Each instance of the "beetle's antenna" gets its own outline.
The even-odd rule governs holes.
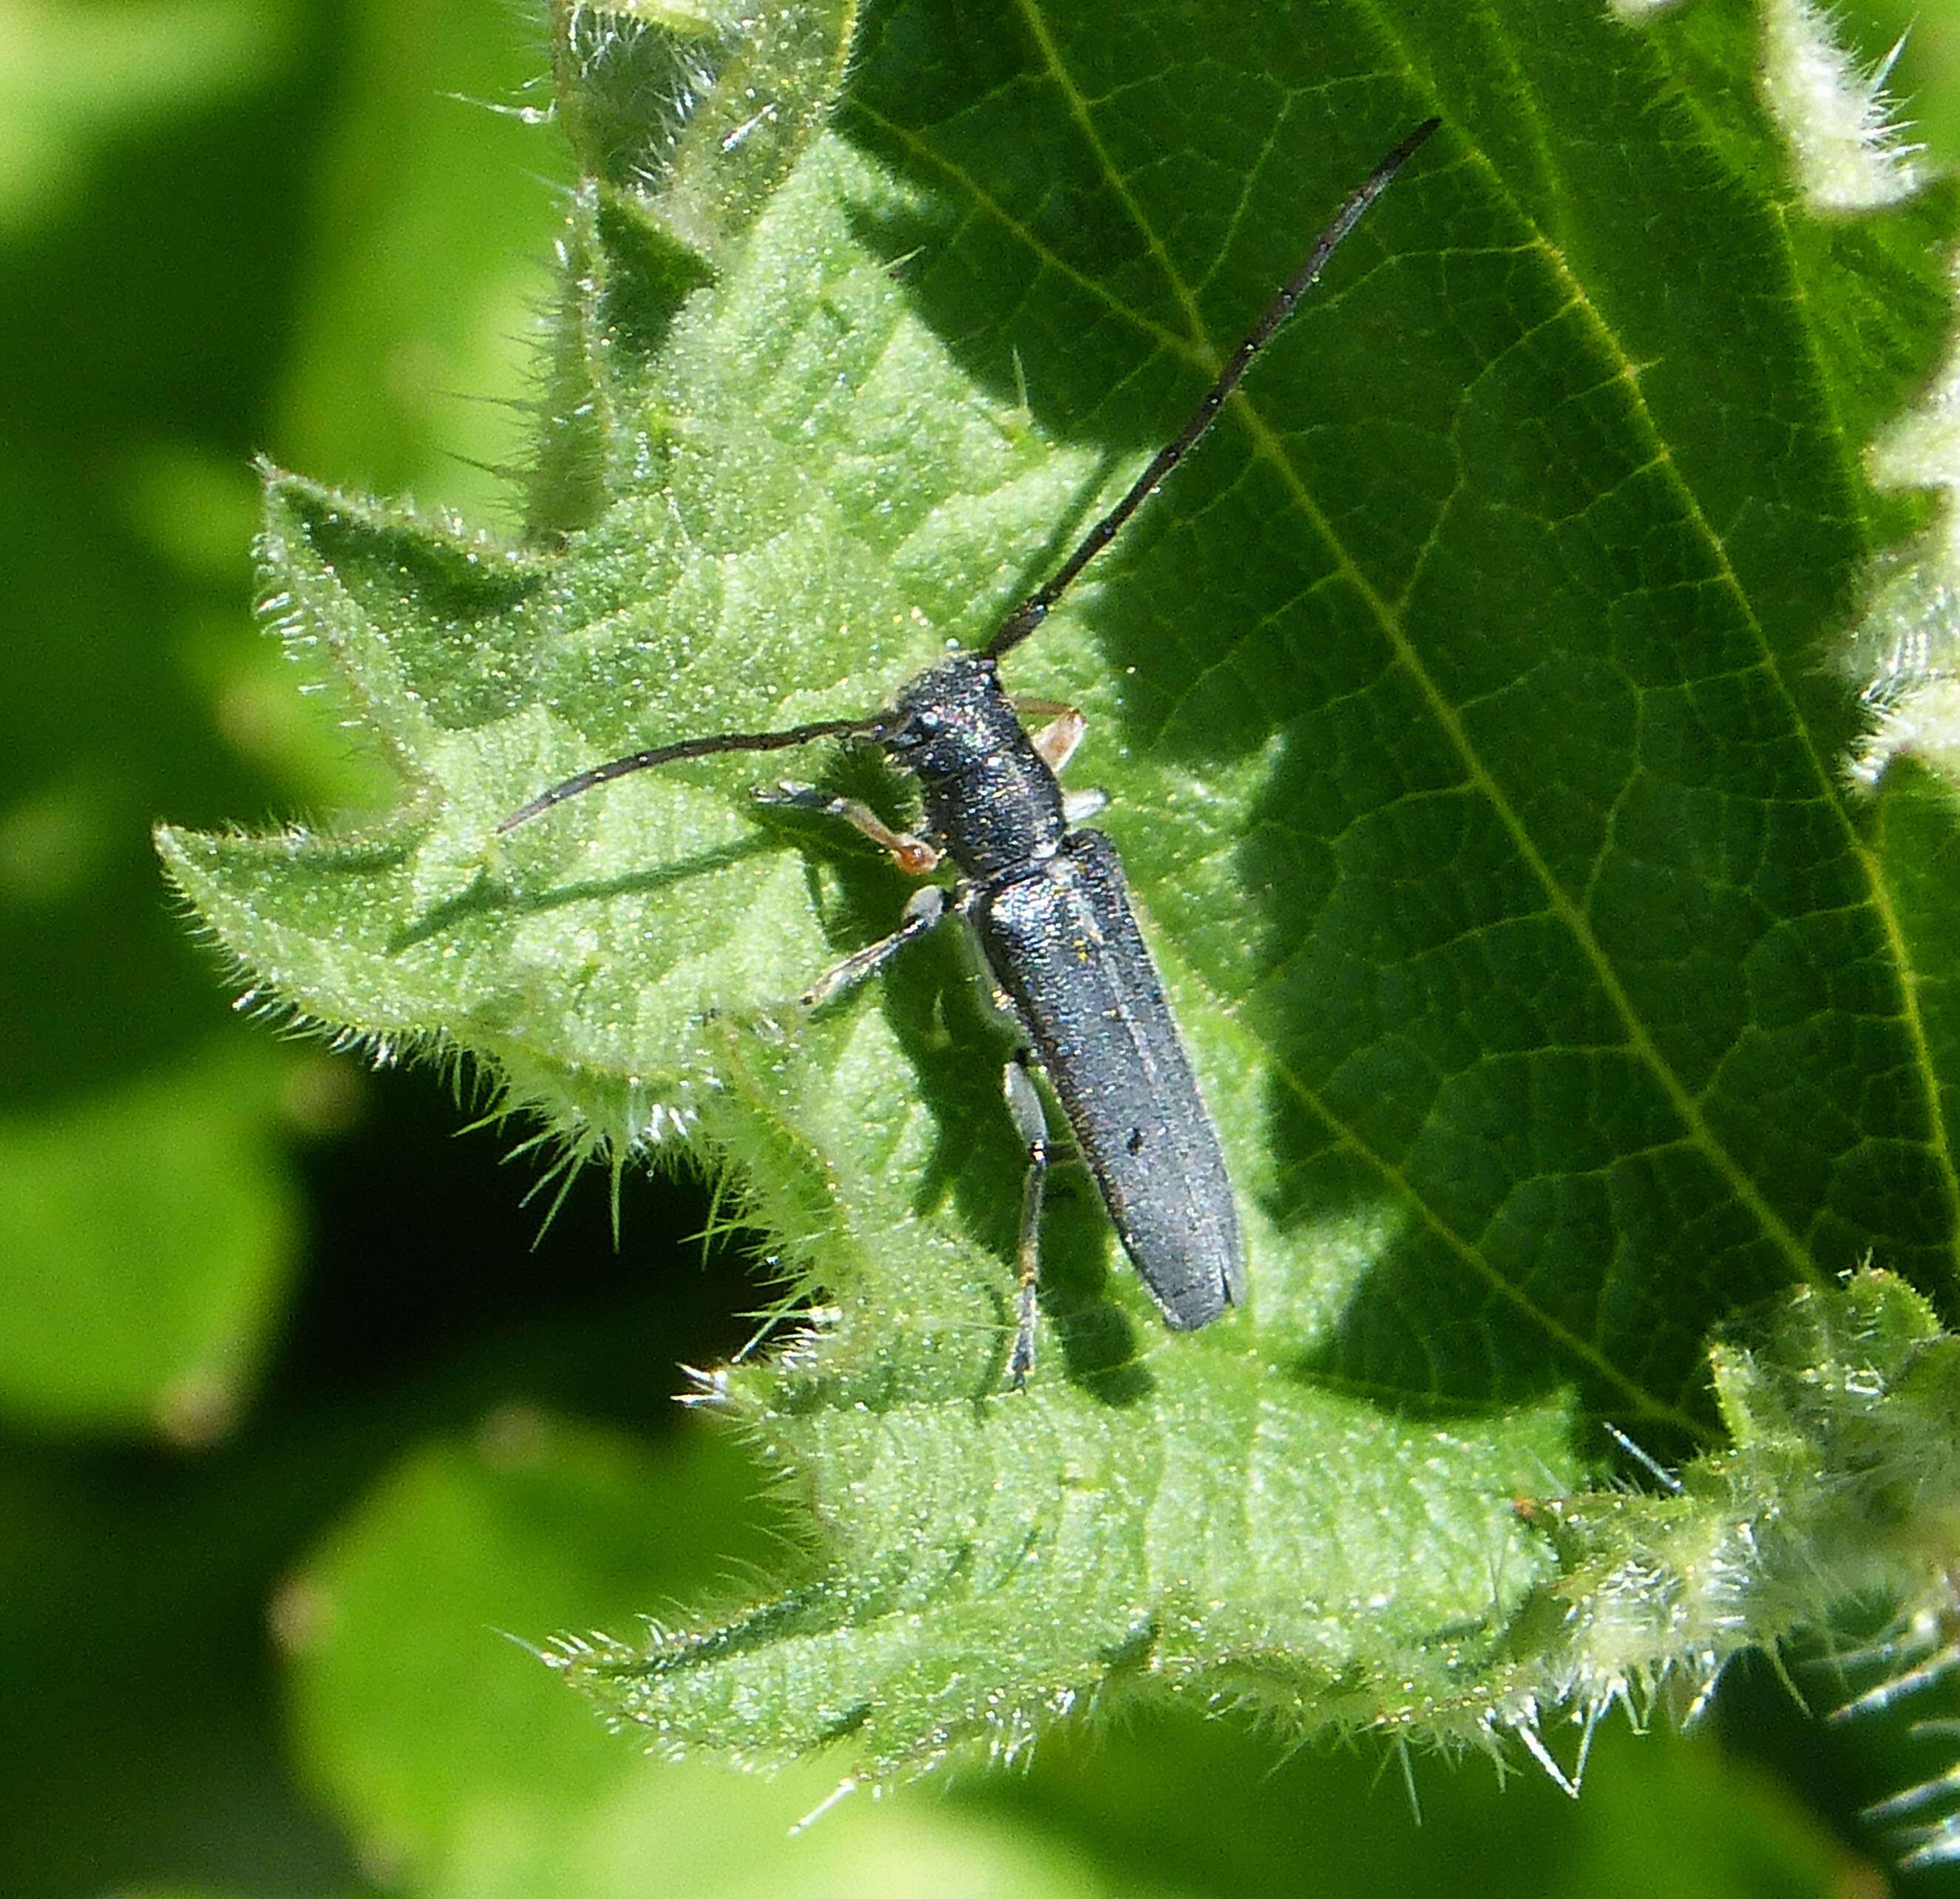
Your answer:
[[[1407,161],[1439,128],[1442,120],[1432,117],[1421,124],[1379,162],[1369,177],[1350,195],[1316,241],[1297,272],[1281,288],[1241,343],[1179,433],[1162,448],[1125,495],[1088,531],[1058,570],[1008,615],[982,652],[986,657],[998,658],[1031,636],[1088,563],[1109,543],[1147,497],[1211,429],[1219,413],[1255,358],[1315,284],[1328,260]]]
[[[554,785],[498,823],[498,834],[508,833],[565,801],[601,784],[641,770],[683,760],[730,752],[757,752],[784,749],[829,738],[869,734],[889,715],[882,714],[864,718],[819,721],[775,732],[719,734],[681,741],[644,750],[592,767]]]
[[[1293,277],[1282,287],[1237,349],[1182,431],[1163,447],[1118,502],[1090,529],[1055,572],[1010,613],[982,652],[983,658],[998,658],[1029,637],[1090,562],[1112,541],[1146,499],[1205,435],[1255,358],[1314,285],[1330,257],[1415,151],[1440,127],[1440,118],[1423,122],[1389,153],[1342,205]],[[715,734],[644,750],[588,769],[549,789],[498,823],[498,834],[508,833],[587,790],[631,773],[677,761],[730,752],[758,752],[788,748],[829,738],[873,734],[892,715],[881,712],[867,718],[816,722],[772,733]]]

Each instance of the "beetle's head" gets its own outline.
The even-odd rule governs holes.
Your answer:
[[[984,766],[1019,729],[1012,707],[999,686],[996,661],[983,654],[962,652],[952,656],[918,674],[900,690],[889,717],[880,722],[873,734],[899,764],[931,782],[962,777]]]

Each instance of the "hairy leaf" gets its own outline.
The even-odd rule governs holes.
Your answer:
[[[854,24],[841,4],[561,16],[562,113],[591,177],[573,207],[522,537],[510,543],[274,474],[264,554],[281,624],[330,664],[403,784],[393,814],[332,836],[164,837],[166,860],[267,998],[376,1046],[467,1050],[578,1152],[686,1150],[719,1168],[815,1312],[775,1354],[714,1375],[707,1388],[807,1490],[826,1541],[801,1583],[754,1613],[634,1655],[576,1649],[577,1670],[663,1744],[768,1762],[839,1741],[864,1776],[913,1770],[975,1738],[1010,1751],[1048,1719],[1136,1684],[1444,1738],[1532,1725],[1576,1671],[1518,1629],[1586,1563],[1515,1502],[1574,1490],[1596,1413],[1678,1450],[1717,1432],[1703,1347],[1717,1321],[1871,1256],[1939,1300],[1951,1295],[1955,1192],[1943,1100],[1953,1067],[1939,891],[1915,869],[1951,823],[1940,792],[1877,830],[1840,785],[1856,708],[1822,663],[1872,552],[1924,511],[1864,482],[1865,441],[1937,354],[1950,190],[1853,221],[1806,209],[1755,86],[1755,17],[1715,0],[1640,30],[1559,0],[1485,11],[1316,0],[1201,14],[1163,0],[1048,8],[886,0]],[[669,739],[871,712],[950,642],[976,645],[1176,426],[1333,207],[1395,140],[1432,111],[1446,126],[1370,215],[1204,444],[1010,668],[1014,690],[1087,710],[1078,781],[1099,784],[1232,1165],[1249,1250],[1248,1303],[1198,1336],[1165,1333],[1081,1177],[1044,1225],[1044,1356],[1027,1391],[1004,1391],[1020,1160],[998,1093],[1004,1041],[952,931],[909,950],[882,983],[810,1015],[794,999],[820,970],[893,926],[904,886],[877,852],[747,798],[754,761],[712,757],[622,780],[499,837],[498,820],[580,767]],[[794,766],[905,821],[908,789],[876,759],[840,752]],[[1582,1683],[1596,1703],[1669,1665],[1665,1639]]]

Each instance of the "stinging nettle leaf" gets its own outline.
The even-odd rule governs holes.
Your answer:
[[[1717,1661],[1710,1643],[1539,1641],[1636,1513],[1571,1508],[1596,1416],[1672,1455],[1742,1429],[1710,1391],[1705,1341],[1720,1321],[1876,1261],[1939,1304],[1952,1301],[1955,1207],[1940,887],[1921,868],[1951,818],[1936,789],[1886,790],[1876,817],[1842,782],[1858,710],[1824,661],[1875,551],[1927,511],[1865,480],[1869,431],[1930,371],[1946,328],[1950,186],[1854,221],[1808,208],[1759,93],[1755,16],[1713,0],[1635,29],[1586,7],[1402,8],[1392,45],[1374,10],[1304,0],[1198,21],[1148,0],[1022,12],[893,0],[867,8],[558,13],[559,110],[590,176],[571,206],[539,439],[511,546],[278,473],[268,479],[268,589],[289,637],[329,662],[402,776],[398,810],[339,836],[161,838],[169,869],[268,997],[378,1045],[468,1051],[576,1152],[686,1154],[720,1170],[816,1313],[704,1388],[808,1494],[825,1540],[803,1579],[755,1611],[638,1649],[574,1644],[568,1667],[657,1744],[766,1763],[835,1742],[864,1777],[915,1770],[973,1741],[1012,1753],[1049,1719],[1142,1687],[1448,1741],[1536,1729],[1561,1697],[1598,1707]],[[1004,1392],[1021,1158],[998,1093],[1004,1040],[950,930],[909,948],[876,986],[811,1015],[794,999],[818,972],[893,927],[905,887],[878,853],[747,798],[753,761],[707,757],[606,785],[499,839],[498,820],[580,768],[667,740],[871,713],[950,642],[977,646],[1175,429],[1330,211],[1395,139],[1433,112],[1446,127],[1369,216],[1194,456],[1006,669],[1013,690],[1087,712],[1076,782],[1098,785],[1232,1166],[1249,1251],[1247,1305],[1198,1335],[1164,1331],[1082,1179],[1042,1232],[1045,1356],[1026,1392]],[[905,822],[912,793],[878,760],[843,750],[791,766]]]

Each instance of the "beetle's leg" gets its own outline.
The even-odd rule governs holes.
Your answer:
[[[1044,701],[1032,702],[1016,701],[1017,709],[1055,714],[1049,722],[1030,736],[1035,750],[1051,771],[1059,776],[1081,742],[1087,729],[1087,719],[1078,709]]]
[[[892,830],[867,805],[854,798],[829,797],[815,786],[785,781],[772,787],[759,787],[754,794],[759,802],[794,808],[845,820],[889,854],[897,868],[910,876],[924,876],[935,868],[940,861],[940,852],[924,838]]]
[[[915,891],[905,906],[899,929],[891,935],[858,951],[823,974],[803,993],[801,1001],[808,1007],[819,1007],[871,974],[907,943],[932,928],[947,913],[948,892],[938,884],[926,884]]]
[[[1055,714],[1050,722],[1031,735],[1031,744],[1052,773],[1059,776],[1078,747],[1086,731],[1087,721],[1079,710],[1046,700],[1016,700],[1016,711]],[[1097,789],[1064,791],[1063,796],[1064,822],[1072,827],[1083,824],[1107,808],[1108,795]]]
[[[1049,1152],[1045,1113],[1023,1054],[1018,1054],[1006,1066],[1004,1079],[1007,1110],[1026,1153],[1026,1164],[1017,1253],[1017,1323],[1007,1368],[1010,1381],[1015,1390],[1023,1388],[1033,1368],[1035,1340],[1038,1311],[1036,1300],[1039,1229]]]

